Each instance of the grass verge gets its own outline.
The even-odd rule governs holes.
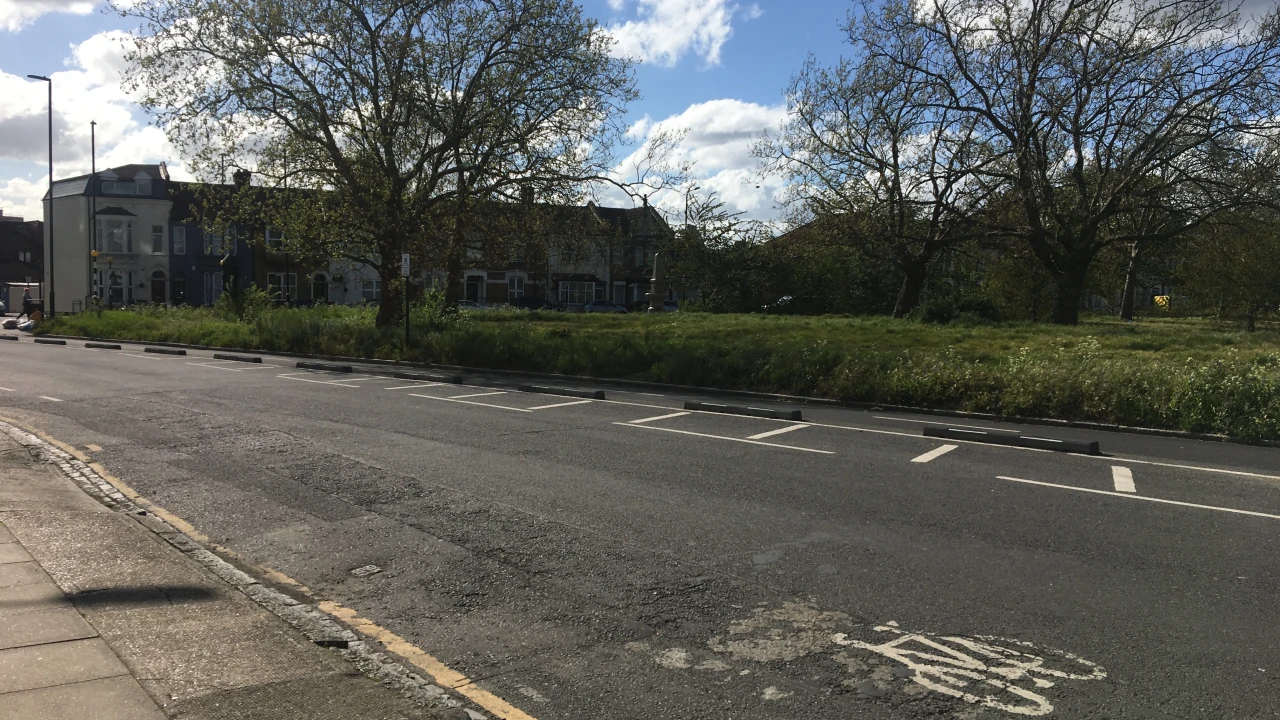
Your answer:
[[[787,317],[685,313],[657,315],[580,315],[557,313],[477,312],[456,316],[420,309],[413,313],[413,343],[405,347],[402,328],[376,329],[373,308],[332,307],[305,309],[265,309],[243,321],[214,308],[153,308],[62,316],[41,324],[39,332],[128,340],[178,342],[231,348],[389,359],[638,380],[1025,416],[1082,420],[1230,435],[1251,440],[1280,440],[1280,333],[1270,330],[1250,334],[1205,320],[1175,319],[1127,323],[1093,318],[1074,328],[1027,324],[986,327],[935,326],[887,318]]]

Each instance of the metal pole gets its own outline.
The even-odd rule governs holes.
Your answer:
[[[410,280],[407,275],[404,279],[405,313],[405,343],[406,353],[409,353],[410,339],[410,313],[409,290]]]
[[[96,257],[92,254],[97,248],[96,207],[97,188],[96,165],[96,121],[91,121],[91,199],[90,240],[90,257],[89,280],[87,287],[92,292],[93,277],[96,269]]]
[[[49,270],[49,303],[45,313],[51,317],[55,315],[55,293],[54,272],[55,268],[54,251],[54,209],[53,202],[54,198],[53,169],[53,135],[52,112],[52,81],[49,77],[34,75],[28,75],[29,78],[46,82],[48,87],[48,127],[49,147],[48,158],[49,180],[49,218],[48,222],[49,242],[49,249],[47,263]]]

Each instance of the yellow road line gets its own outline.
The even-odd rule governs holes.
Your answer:
[[[330,601],[317,602],[317,608],[344,622],[354,630],[383,644],[387,649],[428,674],[439,684],[469,699],[483,709],[503,720],[537,720],[497,696],[475,685],[470,679],[394,633],[358,615],[356,611]],[[76,448],[15,420],[0,416],[0,420],[20,428],[63,450],[86,464],[96,473],[127,497],[191,538],[220,552],[240,558],[235,552],[209,542],[209,538],[195,529],[190,523],[147,500],[120,479],[112,475],[100,464],[93,462]],[[310,590],[303,584],[280,572],[246,562],[258,573],[276,582],[296,587],[310,594]]]

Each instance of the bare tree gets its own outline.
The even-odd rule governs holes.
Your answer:
[[[788,118],[777,135],[766,135],[753,149],[768,171],[781,172],[792,180],[785,198],[798,216],[829,228],[823,235],[892,264],[904,275],[894,309],[894,317],[903,317],[920,304],[930,262],[941,251],[967,237],[968,224],[963,220],[981,207],[989,189],[983,182],[982,169],[988,161],[975,119],[945,103],[948,77],[920,70],[926,37],[917,29],[903,22],[883,28],[865,18],[853,17],[845,27],[854,53],[828,69],[810,58],[787,87]]]
[[[519,199],[521,188],[536,188],[544,198],[575,197],[585,183],[608,174],[625,104],[637,96],[631,62],[611,55],[609,38],[569,0],[143,0],[118,4],[115,9],[142,22],[131,57],[136,88],[144,91],[143,104],[203,175],[246,166],[269,185],[324,192],[275,194],[274,220],[301,249],[363,262],[379,270],[384,292],[377,323],[393,323],[400,309],[398,270],[401,252],[414,252],[422,262],[459,274],[468,207],[476,200]]]
[[[1278,129],[1280,34],[1275,12],[1262,19],[1241,18],[1238,5],[1213,0],[926,0],[862,6],[861,21],[878,30],[882,39],[869,54],[934,80],[946,91],[945,108],[973,121],[994,159],[982,172],[1014,198],[1019,211],[1010,221],[990,224],[990,231],[1025,240],[1058,284],[1053,322],[1076,324],[1089,267],[1101,249],[1115,242],[1135,246],[1163,242],[1194,229],[1225,210],[1270,203],[1265,179],[1277,171],[1276,155],[1268,148]],[[902,53],[898,37],[921,44],[920,52]],[[1154,229],[1142,216],[1155,212],[1163,219]]]

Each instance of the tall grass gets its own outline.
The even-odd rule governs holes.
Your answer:
[[[1097,319],[1069,328],[1028,324],[987,327],[936,326],[884,318],[794,318],[686,313],[624,316],[489,312],[458,315],[423,306],[412,313],[412,345],[405,346],[402,328],[375,328],[375,309],[333,306],[308,309],[261,308],[238,317],[224,308],[154,308],[63,316],[42,325],[41,332],[104,338],[178,342],[223,347],[400,360],[629,379],[995,413],[1006,416],[1041,416],[1225,434],[1256,440],[1280,440],[1280,336],[1275,331],[1251,333],[1201,320],[1152,320],[1134,324]]]

